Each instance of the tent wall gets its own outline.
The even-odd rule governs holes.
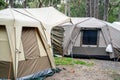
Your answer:
[[[64,53],[65,55],[69,55],[70,54],[73,53],[73,54],[83,54],[83,55],[99,55],[102,56],[103,55],[103,56],[109,56],[109,54],[107,53],[106,52],[105,50],[107,46],[110,43],[110,35],[109,34],[108,28],[109,26],[103,21],[94,18],[88,18],[88,19],[86,19],[84,21],[81,21],[81,18],[80,17],[78,22],[78,19],[76,20],[78,23],[75,23],[76,24],[66,25],[64,26],[65,31],[64,34],[65,36],[64,36],[64,43],[63,44]],[[82,38],[83,38],[83,30],[88,30],[89,31],[91,30],[92,31],[92,30],[98,30],[98,32],[97,33],[98,35],[97,36],[96,44],[95,45],[93,44],[93,45],[91,45],[89,44],[87,45],[87,44],[83,44],[83,39]],[[80,20],[81,22],[79,22]],[[69,27],[68,26],[69,26]],[[65,28],[66,27],[66,28]],[[97,52],[98,51],[98,52]]]
[[[33,74],[37,73],[43,70],[51,68],[51,65],[48,57],[46,52],[39,47],[41,45],[43,47],[42,45],[44,44],[40,42],[42,42],[39,36],[38,29],[34,27],[24,27],[23,26],[22,31],[21,40],[22,38],[23,51],[25,58],[25,60],[20,60],[18,63],[18,74],[17,76],[18,78]],[[40,44],[38,47],[39,42]],[[42,53],[42,57],[41,55]],[[44,52],[46,53],[43,53]]]
[[[112,39],[113,46],[116,48],[119,48],[120,46],[120,34],[119,36],[120,32],[120,31],[112,27],[109,28],[110,32],[110,35]]]
[[[0,78],[3,79],[3,78],[6,79],[14,79],[14,77],[13,66],[12,62],[4,61],[0,61]]]
[[[25,58],[26,59],[31,59],[39,57],[40,54],[38,45],[38,41],[37,40],[35,28],[27,27],[23,27],[22,34],[21,39],[22,37],[23,50],[24,50]]]
[[[99,47],[106,47],[107,46],[105,38],[103,31],[100,31],[99,40],[98,48]]]
[[[97,39],[97,44],[95,45],[86,45],[82,44],[82,42],[83,38],[82,40],[83,34],[81,30],[80,31],[77,38],[76,37],[75,43],[72,49],[72,53],[75,54],[87,55],[91,55],[92,57],[92,55],[97,56],[97,55],[102,56],[109,56],[106,52],[105,50],[107,45],[108,44],[105,44],[106,39],[104,39],[104,35],[101,33],[103,32],[102,29],[100,30],[98,30]],[[92,30],[90,29],[88,28],[88,30]]]
[[[13,72],[13,66],[11,52],[9,42],[8,37],[7,33],[8,34],[6,30],[6,27],[5,26],[1,26],[0,24],[0,78],[4,78],[2,77],[7,78],[11,78],[12,80],[14,75]]]
[[[63,26],[64,30],[64,34],[63,43],[63,45],[67,45],[65,44],[68,42],[69,38],[70,37],[74,27],[74,25],[65,25],[66,26]],[[64,48],[65,46],[62,47]]]
[[[6,31],[5,26],[1,26],[3,27],[0,26],[0,53],[1,53],[0,60],[5,61],[12,61],[11,58],[11,52],[9,43],[8,38],[7,32]]]
[[[96,47],[106,47],[109,43],[110,42],[110,37],[109,37],[109,34],[106,26],[105,27],[103,26],[104,27],[98,28],[99,30],[98,30],[98,35],[97,35],[97,44]],[[79,43],[79,42],[77,42],[78,41],[82,42],[82,32],[80,31],[80,34],[78,35],[79,38],[77,38],[78,40],[76,40],[77,43],[76,44],[78,45],[77,43]],[[97,30],[96,28],[93,28],[91,27],[91,28],[85,28],[89,30]],[[79,44],[82,45],[82,43]],[[90,45],[88,45],[90,47]],[[77,46],[75,45],[75,46]],[[80,38],[80,39],[79,38]]]
[[[75,28],[74,29],[74,25],[66,25],[65,27],[64,25],[64,30],[65,30],[64,34],[63,45],[63,50],[64,54],[70,54],[73,46],[72,43],[74,41],[76,36],[77,36],[77,33],[75,32],[79,32],[79,29]],[[74,40],[72,40],[73,38]]]
[[[120,35],[120,30],[118,29],[116,29],[120,27],[120,26],[116,26],[118,27],[116,28],[114,27],[109,27],[110,35],[112,40],[112,44],[114,49],[114,52],[116,57],[120,57],[120,37],[119,33]]]
[[[91,56],[108,56],[110,55],[106,54],[105,49],[105,47],[98,47],[100,48],[96,47],[73,47],[73,50],[72,50],[74,54],[86,55]]]
[[[18,68],[18,77],[17,75],[18,78],[23,77],[29,75],[34,74],[47,69],[51,68],[51,65],[49,60],[47,56],[45,57],[41,57],[34,59],[22,60],[24,61],[19,61]]]

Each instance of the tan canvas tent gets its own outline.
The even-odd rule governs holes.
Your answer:
[[[55,68],[55,67],[52,55],[50,49],[49,45],[51,41],[50,42],[49,29],[50,31],[52,27],[64,22],[69,21],[69,18],[64,16],[64,15],[56,10],[52,7],[47,7],[49,8],[29,9],[16,9],[12,8],[6,9],[0,11],[0,79],[19,79],[34,78],[36,77],[42,72],[50,70],[51,68]],[[56,17],[54,18],[53,19],[53,14]],[[48,22],[44,21],[46,20],[50,20]],[[61,17],[63,19],[58,19],[60,18]],[[51,16],[51,19],[49,19],[50,17]],[[51,12],[49,11],[52,10]],[[56,19],[56,20],[52,20],[55,19]],[[50,15],[52,14],[52,16]],[[59,17],[57,17],[58,15]],[[53,11],[55,12],[52,12]]]
[[[44,8],[34,9],[35,8],[31,9],[26,9],[26,11],[24,10],[17,10],[20,11],[20,12],[33,17],[34,18],[42,22],[42,24],[45,28],[45,31],[48,43],[51,45],[51,32],[52,28],[58,25],[65,23],[70,22],[70,17],[68,17],[54,8],[52,7],[46,7],[48,8]]]
[[[114,28],[113,28],[109,25],[110,23],[100,20],[93,18],[72,18],[72,20],[73,24],[70,24],[70,23],[62,25],[63,26],[65,30],[64,35],[63,46],[64,54],[67,55],[73,54],[80,55],[94,56],[105,57],[115,58],[113,47],[114,49],[114,46],[112,46],[113,42],[111,40],[111,34],[113,34],[113,35],[117,33],[115,30],[114,33],[110,32],[114,30]],[[111,51],[108,51],[109,50]]]
[[[58,41],[58,39],[57,41],[58,37],[62,37],[61,36],[57,36],[57,38],[57,39],[55,38],[54,39],[55,36],[52,37],[51,33],[55,33],[53,32],[55,31],[52,32],[52,29],[55,30],[53,29],[54,27],[67,22],[70,22],[70,17],[65,16],[65,15],[54,8],[53,7],[49,7],[47,8],[42,8],[35,10],[37,9],[27,9],[25,10],[29,13],[24,13],[26,14],[30,13],[31,14],[32,12],[32,15],[29,16],[32,16],[38,20],[39,20],[43,23],[42,24],[45,28],[45,32],[47,41],[50,46],[50,48],[54,48],[51,44],[51,37],[53,41],[52,40],[53,44],[58,51],[58,48],[60,52],[61,51],[61,47],[58,47],[59,44],[55,42]],[[23,12],[25,11],[20,11]],[[58,28],[57,26],[56,28]],[[53,52],[52,50],[51,52]],[[61,43],[60,44],[61,46]]]

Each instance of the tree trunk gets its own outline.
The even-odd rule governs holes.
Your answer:
[[[70,0],[68,0],[68,15],[70,18]]]
[[[67,0],[65,0],[64,7],[65,5],[65,12],[64,10],[65,14],[66,16],[67,14],[67,8],[68,10],[67,4]]]
[[[68,16],[70,16],[70,0],[65,0],[65,14]]]
[[[120,4],[119,7],[118,19],[120,22]]]
[[[94,17],[94,0],[90,0],[90,17]]]
[[[42,0],[38,0],[39,4],[38,5],[39,8],[41,8],[43,4]]]
[[[14,0],[9,0],[9,5],[12,9],[14,6]]]
[[[25,0],[23,3],[23,7],[26,8],[27,6],[27,0]]]
[[[94,17],[97,18],[98,18],[99,12],[99,0],[94,0]]]
[[[90,17],[90,0],[86,0],[86,17]]]
[[[109,4],[109,0],[104,0],[104,11],[103,20],[107,21],[108,17],[108,10]]]
[[[7,3],[10,1],[8,0],[4,1]]]

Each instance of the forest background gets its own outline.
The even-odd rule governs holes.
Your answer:
[[[53,6],[61,12],[67,15],[67,16],[74,17],[94,17],[99,19],[104,20],[109,22],[120,21],[120,0],[0,0],[0,9],[4,9],[9,7],[14,8],[37,8],[44,7]]]

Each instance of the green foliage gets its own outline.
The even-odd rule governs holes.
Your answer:
[[[60,4],[60,0],[42,0],[41,3],[42,1],[42,6],[47,6],[45,7],[49,6],[52,6],[57,7],[57,4]],[[28,6],[31,8],[37,8],[39,3],[38,2],[37,0],[28,0]]]
[[[71,1],[70,8],[71,12],[69,13],[71,13],[71,17],[85,17],[86,15],[86,10],[85,12],[86,8],[85,10],[86,5],[85,0],[80,0],[82,1],[77,0],[75,1]]]
[[[38,6],[38,2],[35,0],[28,2],[29,9],[30,8],[36,8]]]
[[[86,0],[71,0],[70,5],[70,13],[71,17],[85,17],[86,15]],[[118,20],[118,16],[120,13],[119,14],[120,10],[120,2],[119,4],[120,0],[110,0],[109,12],[108,19],[109,22],[117,21]],[[104,0],[100,0],[99,3],[99,19],[103,20],[101,19],[103,19],[104,9]],[[61,8],[59,8],[60,11],[64,13],[65,9],[64,11],[65,7],[62,3],[61,5]]]
[[[103,17],[104,7],[104,4],[102,0],[100,0],[99,9],[99,19],[101,19],[102,21]]]
[[[120,1],[120,0],[113,1],[111,0],[110,3],[110,8],[108,17],[108,21],[111,22],[117,21],[118,19],[120,7],[120,4],[118,4]],[[114,4],[113,5],[113,3],[114,3]]]
[[[56,65],[71,65],[75,64],[88,66],[93,66],[94,64],[95,63],[90,63],[80,60],[76,60],[75,58],[75,60],[71,58],[69,58],[61,57],[63,58],[55,57],[55,61]]]
[[[3,1],[5,0],[0,0],[0,10],[5,8],[9,5]]]
[[[14,7],[15,8],[23,8],[23,5],[19,4],[15,4]]]
[[[61,7],[59,8],[56,8],[63,13],[64,13],[64,4],[60,4]]]
[[[73,17],[85,17],[86,15],[86,0],[70,0],[70,16]],[[120,18],[118,17],[120,14],[120,0],[110,0],[109,5],[109,10],[108,21],[111,22],[116,21]],[[42,1],[42,6],[52,6],[56,8],[63,13],[65,13],[65,4],[61,3],[61,0],[39,0]],[[101,19],[103,19],[104,7],[104,0],[99,0],[99,19],[103,20]],[[39,6],[38,0],[27,0],[27,6],[30,8],[35,8],[39,7],[38,4]],[[8,7],[8,4],[3,1],[5,0],[0,0],[0,9],[3,9]],[[16,8],[23,8],[23,4],[16,3],[14,6]],[[57,6],[59,5],[60,7]]]

